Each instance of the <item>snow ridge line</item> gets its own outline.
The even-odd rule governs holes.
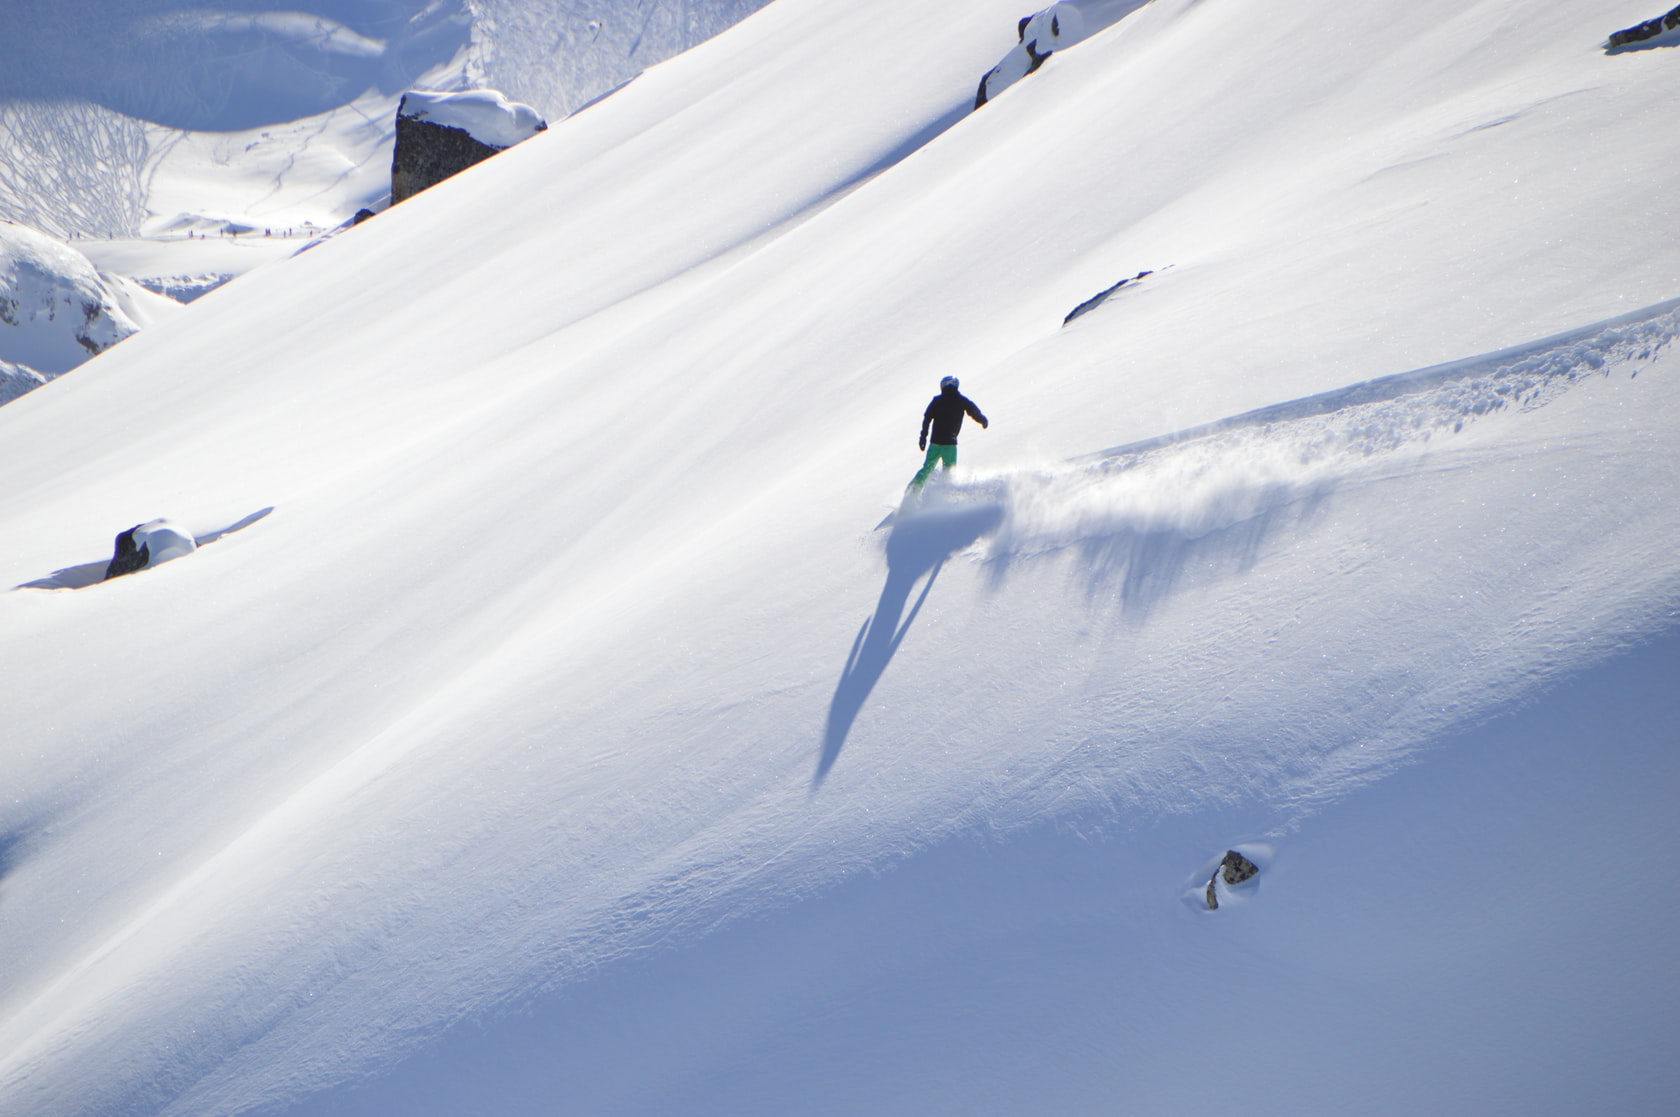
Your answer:
[[[1343,412],[1359,405],[1392,401],[1453,384],[1469,382],[1472,391],[1487,396],[1484,406],[1465,408],[1466,419],[1519,401],[1525,409],[1543,404],[1585,376],[1631,360],[1647,360],[1680,336],[1680,297],[1613,318],[1506,349],[1366,381],[1324,393],[1261,408],[1207,424],[1078,457],[1073,462],[1107,461],[1231,431]]]
[[[1479,419],[1513,410],[1519,413],[1543,407],[1591,376],[1631,367],[1631,374],[1680,337],[1680,298],[1609,320],[1505,350],[1372,380],[1067,461],[1061,465],[974,476],[939,486],[937,500],[947,506],[992,508],[999,513],[995,529],[973,543],[969,553],[997,563],[1079,546],[1106,573],[1139,565],[1118,559],[1117,551],[1133,553],[1142,541],[1193,541],[1243,525],[1258,535],[1237,552],[1251,555],[1262,534],[1291,518],[1298,518],[1376,459],[1409,451],[1422,453],[1437,436],[1451,437]]]

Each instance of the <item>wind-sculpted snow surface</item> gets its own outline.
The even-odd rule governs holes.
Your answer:
[[[756,653],[700,626],[607,669],[666,679],[632,713],[573,694],[565,747],[549,738],[547,704],[506,689],[551,623],[539,617],[507,637],[513,660],[487,663],[272,807],[12,1019],[53,1021],[34,1038],[103,1035],[107,1071],[93,1096],[109,1111],[234,1111],[402,1053],[459,1011],[543,983],[568,988],[651,947],[684,947],[736,917],[821,891],[864,865],[877,867],[974,829],[1007,835],[1046,817],[1166,817],[1227,810],[1285,842],[1311,813],[1415,758],[1419,748],[1601,660],[1680,602],[1680,505],[1662,483],[1680,464],[1674,304],[1520,350],[1351,388],[1054,469],[1012,471],[950,486],[949,508],[893,526],[880,600],[850,648],[830,646],[822,675],[773,672],[769,690],[721,694],[678,669],[701,646],[713,672]],[[648,1071],[619,1056],[545,1080],[553,1098],[614,1096]],[[48,1114],[55,1077],[23,1073],[41,1049],[26,1043],[5,1067],[7,1093]],[[243,914],[245,891],[307,895],[305,922]],[[444,748],[450,711],[474,691],[502,712],[474,714],[466,752]],[[387,809],[424,811],[438,844],[415,845],[380,820]],[[159,957],[178,977],[161,1001],[119,959]],[[191,1029],[199,1055],[154,1057],[150,1044]],[[147,1022],[118,1034],[99,1025],[99,1003]],[[1187,895],[1206,885],[1199,853],[1181,865]],[[960,675],[939,659],[939,647],[971,649]],[[1179,890],[1165,887],[1145,904],[1176,904]],[[254,966],[256,957],[292,959],[281,971]],[[703,1092],[695,1112],[730,1112]],[[728,586],[706,614],[730,615]],[[332,818],[331,845],[307,836]],[[174,1075],[197,1082],[176,1097]]]
[[[1508,410],[1527,412],[1545,406],[1587,377],[1633,374],[1680,337],[1679,301],[1636,313],[1628,318],[1501,353],[1403,374],[1280,405],[1047,471],[1012,474],[952,486],[963,501],[995,501],[1004,515],[983,551],[988,561],[1001,563],[1071,547],[1083,552],[1093,578],[1120,577],[1122,603],[1135,607],[1146,604],[1148,583],[1162,573],[1146,541],[1169,536],[1187,547],[1203,537],[1249,525],[1257,532],[1271,515],[1290,508],[1303,515],[1348,480],[1429,448],[1438,438],[1461,433],[1467,423]]]
[[[1680,303],[1666,303],[1619,320],[1499,353],[1352,386],[1050,468],[1009,471],[938,485],[926,510],[892,529],[924,533],[944,522],[948,545],[901,585],[889,616],[879,606],[867,632],[883,620],[908,626],[902,603],[951,558],[964,553],[996,594],[1020,579],[1041,587],[1049,573],[1068,578],[1095,616],[1112,616],[1127,633],[1110,668],[1126,681],[1100,703],[1120,703],[1094,723],[1116,726],[1072,750],[1084,776],[1108,767],[1116,789],[1142,781],[1154,803],[1195,795],[1194,786],[1161,785],[1151,765],[1243,743],[1271,759],[1246,758],[1243,781],[1284,780],[1267,793],[1303,803],[1319,802],[1388,767],[1447,723],[1483,717],[1502,701],[1490,673],[1521,687],[1570,671],[1606,651],[1594,631],[1625,595],[1676,594],[1676,563],[1661,555],[1663,533],[1680,528],[1680,511],[1645,487],[1675,459],[1654,433],[1675,409],[1672,376]],[[1268,662],[1288,683],[1260,721],[1196,730],[1159,721],[1144,694],[1174,694],[1191,704],[1189,678],[1209,671],[1231,689],[1226,701],[1268,686],[1217,667],[1229,640],[1248,640],[1257,626],[1276,652],[1310,653],[1305,663],[1281,654]],[[1595,470],[1528,480],[1503,447],[1548,437],[1576,443],[1587,461],[1607,452],[1631,474],[1614,483]],[[1533,582],[1578,547],[1615,551],[1619,572],[1605,584],[1544,587]],[[1464,658],[1398,665],[1387,627],[1401,615],[1445,645],[1461,645]],[[1578,522],[1560,538],[1517,544],[1526,512],[1535,506],[1569,509]],[[1467,490],[1511,488],[1503,504],[1482,491],[1475,518],[1463,520],[1440,483],[1462,471]],[[1423,618],[1404,604],[1443,585],[1459,585],[1449,617]],[[1392,524],[1428,523],[1431,545],[1384,531],[1375,509],[1392,503]],[[1596,536],[1618,503],[1631,507],[1634,538]],[[1532,633],[1529,598],[1534,593],[1570,607]],[[1194,657],[1158,638],[1186,623],[1208,647]],[[1277,574],[1280,557],[1305,546],[1315,552],[1314,569]],[[1284,600],[1304,634],[1266,618]],[[1599,425],[1637,405],[1656,409],[1643,420]],[[830,738],[818,773],[834,767],[845,741]],[[1041,727],[1067,719],[1064,711],[1038,710],[1028,721]],[[1325,677],[1314,681],[1309,659],[1326,648]],[[1432,572],[1416,585],[1401,571],[1415,563]],[[1350,503],[1367,537],[1347,537]],[[1657,385],[1634,383],[1655,366],[1666,366]],[[1258,579],[1267,586],[1264,601],[1248,597]],[[1617,393],[1645,395],[1644,406],[1616,397]],[[1199,786],[1231,793],[1218,777]],[[1077,675],[1100,669],[1081,661]]]

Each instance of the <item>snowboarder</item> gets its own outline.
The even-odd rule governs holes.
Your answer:
[[[913,490],[919,489],[938,463],[942,462],[947,471],[955,466],[957,455],[957,441],[965,413],[975,419],[984,430],[990,424],[974,402],[960,393],[958,377],[946,375],[940,382],[941,392],[925,408],[919,440],[919,448],[927,452],[924,464],[908,487]],[[932,440],[930,445],[930,423]]]

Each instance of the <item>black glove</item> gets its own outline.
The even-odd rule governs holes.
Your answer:
[[[925,451],[927,444],[927,437],[925,433],[919,436],[918,444],[919,450]]]

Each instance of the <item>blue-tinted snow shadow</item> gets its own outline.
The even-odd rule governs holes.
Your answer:
[[[1094,598],[1112,594],[1123,617],[1135,621],[1145,620],[1154,608],[1189,586],[1241,576],[1251,571],[1271,540],[1308,522],[1321,508],[1334,489],[1328,482],[1299,489],[1281,486],[1266,494],[1260,511],[1200,534],[1176,528],[1156,529],[1124,528],[1109,534],[1095,534],[1077,545],[1089,592]]]
[[[1680,839],[1680,754],[1671,747],[1680,628],[1577,676],[1524,708],[1441,741],[1415,763],[1330,805],[1279,842],[1262,891],[1211,914],[1178,902],[1194,866],[1293,814],[1288,804],[1210,805],[1143,825],[1100,817],[1077,827],[1064,818],[1000,841],[954,839],[879,874],[859,874],[817,897],[617,960],[585,980],[498,1017],[457,1026],[382,1077],[299,1101],[290,1117],[618,1114],[751,1115],[1114,1113],[1661,1113],[1680,1087],[1680,1065],[1667,1055],[1680,1015],[1680,978],[1665,964],[1680,894],[1652,881],[1664,851]]]
[[[195,544],[201,547],[218,540],[227,535],[241,531],[265,518],[273,512],[273,506],[268,506],[252,513],[232,524],[222,528],[212,530],[195,538]]]
[[[22,858],[26,834],[20,831],[0,831],[0,884],[1,886]]]
[[[939,116],[840,187],[841,192],[892,168],[940,136],[969,115],[970,109],[966,104],[956,104],[949,107]]]
[[[1326,477],[1309,481],[1241,484],[1219,495],[1185,496],[1174,523],[1128,506],[1127,500],[1117,498],[1107,505],[1093,499],[1081,502],[1077,527],[1060,532],[1051,546],[1029,528],[1006,527],[990,544],[985,560],[992,586],[1000,589],[1018,566],[1053,555],[1072,555],[1092,608],[1114,608],[1127,620],[1139,624],[1168,599],[1188,589],[1247,574],[1276,539],[1308,526],[1337,490],[1338,479]]]
[[[946,559],[996,528],[1003,516],[1000,506],[981,506],[956,510],[928,512],[895,521],[885,544],[888,574],[873,614],[865,621],[856,636],[829,707],[821,752],[811,788],[818,788],[838,758],[858,713],[884,672],[924,604]],[[927,577],[907,616],[904,610],[916,585]]]

